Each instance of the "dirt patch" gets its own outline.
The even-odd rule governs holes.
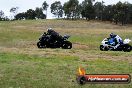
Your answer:
[[[34,55],[36,55],[42,57],[57,56],[73,56],[81,58],[79,59],[83,61],[87,60],[102,59],[100,58],[105,59],[107,59],[115,61],[121,61],[119,60],[124,61],[132,62],[131,58],[132,58],[131,56],[126,57],[125,55],[118,55],[118,56],[106,54],[102,52],[101,54],[100,52],[102,51],[98,51],[98,49],[96,53],[94,50],[90,51],[83,50],[77,49],[66,50],[62,49],[39,49],[34,45],[33,44],[31,48],[31,45],[30,48],[10,48],[0,47],[1,52],[9,52],[21,54]],[[82,47],[81,44],[77,44],[76,46],[80,46],[81,49]],[[84,47],[82,48],[85,48],[88,46],[84,45],[83,45]],[[108,51],[106,52],[110,52],[112,51]]]
[[[90,48],[88,45],[79,43],[73,43],[73,48],[76,49],[80,49],[85,50]]]

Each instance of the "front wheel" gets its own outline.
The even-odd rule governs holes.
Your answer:
[[[72,47],[72,43],[68,41],[66,41],[62,44],[62,48],[65,49],[71,49]]]
[[[42,45],[42,42],[37,42],[37,47],[40,48],[46,48],[46,45]]]
[[[104,46],[102,45],[100,45],[100,50],[103,51],[104,51]]]
[[[102,45],[100,45],[100,50],[103,51],[107,51],[110,50],[106,47]]]
[[[124,44],[123,51],[126,52],[130,52],[132,50],[132,46],[127,44],[125,46]]]
[[[37,42],[37,47],[40,48],[41,48],[41,42]]]

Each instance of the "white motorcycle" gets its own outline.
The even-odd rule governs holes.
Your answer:
[[[108,38],[106,38],[101,42],[100,49],[102,51],[109,51],[107,50],[114,51],[119,51],[130,52],[132,49],[132,47],[129,43],[132,41],[129,39],[125,39],[123,42],[123,44],[121,44],[116,48],[114,47],[116,46],[114,46],[110,44],[109,45]]]

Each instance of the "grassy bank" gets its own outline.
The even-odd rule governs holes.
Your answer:
[[[0,53],[0,68],[1,72],[0,73],[0,77],[1,81],[0,82],[1,88],[37,88],[35,87],[40,88],[46,87],[51,88],[55,87],[56,88],[63,88],[63,87],[67,88],[71,87],[72,88],[88,87],[95,88],[100,87],[98,88],[106,87],[110,88],[114,87],[129,88],[130,86],[130,84],[120,84],[122,85],[116,84],[108,84],[110,85],[104,84],[89,84],[82,86],[77,84],[76,79],[77,70],[80,65],[86,68],[86,72],[89,73],[98,74],[103,73],[101,74],[120,73],[128,73],[132,72],[132,68],[131,70],[129,64],[127,61],[117,61],[107,60],[103,58],[99,58],[95,60],[89,61],[83,61],[78,58],[79,57],[67,56],[56,56],[42,57],[19,54],[7,53]]]
[[[121,52],[123,51],[117,52],[110,51],[104,52],[100,51],[99,48],[100,43],[104,38],[109,36],[109,33],[113,32],[120,35],[123,39],[128,38],[132,39],[132,25],[126,26],[120,26],[108,23],[104,23],[91,21],[90,22],[86,21],[79,21],[57,20],[28,20],[26,21],[16,21],[0,22],[0,87],[3,88],[60,88],[81,88],[81,87],[85,88],[89,87],[90,88],[117,88],[129,88],[132,86],[131,82],[130,84],[88,84],[82,86],[77,84],[76,79],[77,70],[80,65],[85,68],[87,73],[100,74],[122,74],[120,73],[128,74],[128,73],[132,75],[132,52]],[[69,40],[73,43],[73,47],[71,50],[57,49],[37,49],[36,43],[39,37],[48,27],[51,27],[62,35],[67,34],[71,35]]]

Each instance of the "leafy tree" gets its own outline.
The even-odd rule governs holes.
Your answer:
[[[20,20],[28,18],[27,17],[25,13],[25,12],[21,13],[18,13],[15,17],[16,20]]]
[[[81,16],[82,8],[81,4],[79,4],[76,9],[76,13],[75,11],[76,15],[76,19],[77,17],[79,19]]]
[[[12,7],[10,10],[11,14],[12,12],[14,17],[17,13],[19,8],[20,7]]]
[[[42,8],[45,12],[46,10],[46,18],[47,16],[47,9],[49,6],[45,0],[42,5]]]
[[[0,19],[1,21],[4,17],[4,13],[1,9],[0,14]]]
[[[111,21],[112,23],[112,19],[114,14],[112,9],[112,5],[107,5],[109,6],[104,6],[103,8],[102,15],[102,19],[100,20],[107,21]]]
[[[4,18],[4,21],[9,21],[9,19],[6,15]]]
[[[42,8],[38,8],[38,6],[35,10],[36,16],[36,18],[41,19],[45,19],[46,17],[45,13],[44,15],[43,12]]]
[[[119,2],[113,5],[104,5],[104,2],[96,2],[94,3],[95,0],[84,0],[80,5],[78,0],[70,0],[66,2],[65,2],[63,6],[62,6],[60,1],[55,1],[55,2],[51,4],[51,13],[58,17],[58,18],[62,17],[64,11],[65,16],[69,19],[76,19],[81,17],[82,15],[82,18],[86,18],[88,20],[95,20],[108,21],[112,22],[113,21],[117,24],[119,23],[123,25],[128,23],[132,23],[132,4],[125,2],[123,3],[119,1]],[[45,19],[47,15],[47,9],[49,5],[48,5],[46,1],[44,1],[43,5],[42,3],[42,8],[38,8],[38,7],[34,10],[30,9],[25,12],[21,13],[20,13],[16,15],[18,8],[19,7],[12,7],[10,10],[10,12],[14,14],[15,16],[16,14],[15,19],[34,19],[36,18],[41,19]],[[5,17],[2,15],[4,15],[3,11],[0,11],[0,18],[1,18]],[[42,13],[44,12],[42,11],[46,11],[46,15]]]
[[[0,21],[9,21],[9,18],[6,16],[5,16],[3,11],[1,9],[0,11]]]
[[[101,20],[102,16],[102,11],[104,7],[101,2],[96,2],[94,5],[95,11],[95,15],[96,19]]]
[[[129,18],[128,22],[131,23],[132,23],[132,4],[130,4],[128,5],[129,9]]]
[[[84,0],[82,3],[82,8],[83,6],[82,10],[81,15],[82,13],[82,17],[84,17],[88,20],[94,19],[95,17],[95,10],[93,4],[94,0]]]
[[[35,19],[36,15],[35,11],[31,9],[27,10],[26,14],[25,12],[26,18],[27,19]]]
[[[63,9],[65,14],[66,17],[67,15],[67,19],[69,19],[71,14],[69,7],[70,7],[69,4],[69,2],[65,2],[67,3],[64,3]]]
[[[117,23],[118,22],[119,22],[123,25],[127,23],[129,18],[129,8],[128,3],[124,2],[126,3],[123,3],[119,1],[116,5],[112,6],[115,8],[114,12],[115,10],[114,18],[116,21],[116,25]]]
[[[124,4],[123,2],[122,9],[122,14],[121,21],[122,25],[127,24],[129,19],[129,3],[125,2]]]
[[[16,21],[17,20],[26,19],[35,19],[36,18],[41,19],[45,19],[46,17],[45,13],[44,15],[43,12],[42,8],[38,8],[38,7],[34,10],[30,9],[25,12],[19,13],[15,16]]]
[[[10,12],[15,13],[17,13],[17,9],[18,11],[19,7],[12,7],[10,10]]]
[[[64,12],[68,19],[69,18],[76,19],[77,15],[78,15],[78,11],[76,10],[78,10],[79,2],[78,0],[69,0],[68,2],[64,3],[63,10],[64,8]]]
[[[60,1],[54,1],[56,2],[52,3],[50,9],[51,7],[51,13],[57,16],[58,16],[58,18],[62,17],[63,15],[63,8]]]

